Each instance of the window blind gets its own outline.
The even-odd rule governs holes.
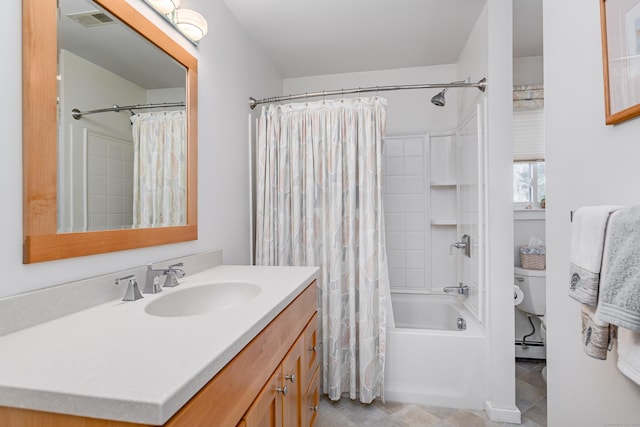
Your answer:
[[[543,160],[545,156],[544,123],[544,108],[537,108],[535,109],[530,109],[514,110],[513,115],[513,155],[514,161],[526,161]]]

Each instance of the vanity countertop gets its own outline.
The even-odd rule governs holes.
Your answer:
[[[143,299],[131,302],[115,300],[0,337],[0,405],[91,417],[150,424],[163,424],[174,414],[316,278],[318,268],[304,267],[266,267],[221,265],[180,279],[181,286],[165,289],[159,294],[145,294]],[[252,282],[263,288],[255,298],[229,309],[182,317],[158,317],[145,313],[145,306],[163,295],[211,282]]]

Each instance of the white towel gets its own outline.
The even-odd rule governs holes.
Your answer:
[[[569,295],[581,303],[593,306],[597,304],[605,234],[609,217],[611,213],[622,208],[618,206],[592,206],[579,208],[574,214],[572,225],[570,259],[570,286]]]
[[[635,206],[617,211],[611,215],[607,228],[603,258],[601,280],[596,316],[600,320],[636,332],[640,332],[640,206]]]
[[[607,352],[611,350],[615,337],[616,327],[601,321],[595,317],[595,308],[583,304],[581,309],[582,327],[582,338],[583,348],[586,354],[593,358],[601,360],[606,360],[607,356]]]
[[[617,366],[622,373],[636,383],[640,385],[640,333],[636,333],[624,328],[618,328],[618,359]]]

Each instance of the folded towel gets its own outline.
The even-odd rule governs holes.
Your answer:
[[[623,209],[612,214],[607,228],[603,258],[601,281],[598,305],[596,315],[599,320],[628,329],[635,332],[640,332],[640,206]]]
[[[570,286],[569,295],[581,303],[593,306],[597,304],[605,234],[610,214],[621,208],[617,206],[591,206],[580,208],[574,213],[572,225],[570,259]]]
[[[607,356],[607,351],[610,351],[615,337],[615,327],[608,324],[608,323],[597,320],[595,314],[595,310],[591,307],[587,305],[582,305],[581,315],[582,319],[582,341],[584,350],[586,354],[595,359],[606,360]]]
[[[618,359],[617,366],[622,373],[636,383],[640,385],[640,333],[633,332],[624,328],[618,328]]]

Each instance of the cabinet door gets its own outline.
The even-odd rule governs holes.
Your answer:
[[[320,392],[320,386],[319,369],[316,369],[313,376],[308,389],[305,395],[302,411],[303,411],[303,427],[312,427],[316,421],[318,415]]]
[[[304,340],[304,352],[303,365],[304,367],[302,379],[304,390],[307,389],[315,371],[318,366],[319,359],[318,336],[318,313],[315,313],[311,320],[308,323],[303,332]]]
[[[282,405],[283,405],[281,388],[282,378],[282,369],[279,367],[270,378],[253,403],[245,415],[243,421],[245,422],[244,426],[249,427],[282,427]]]
[[[283,387],[287,387],[287,393],[283,397],[283,425],[287,427],[302,426],[302,406],[303,394],[306,390],[306,386],[302,381],[304,367],[303,364],[304,340],[301,335],[292,347],[282,363],[283,375],[282,381]]]

